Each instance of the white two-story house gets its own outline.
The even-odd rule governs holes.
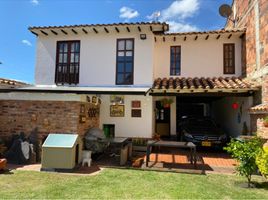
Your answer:
[[[11,91],[14,93],[19,92],[25,95],[30,93],[38,99],[43,101],[55,98],[59,101],[70,101],[70,99],[83,102],[91,102],[97,98],[99,103],[99,127],[111,129],[114,136],[150,138],[156,133],[166,137],[175,136],[177,132],[178,124],[183,116],[198,115],[211,117],[230,135],[235,136],[250,133],[250,117],[247,110],[254,104],[253,95],[257,93],[258,88],[254,85],[241,78],[242,73],[241,36],[246,33],[243,29],[180,33],[168,33],[169,25],[165,23],[154,22],[150,23],[129,23],[34,27],[28,29],[37,36],[35,79],[35,85]]]

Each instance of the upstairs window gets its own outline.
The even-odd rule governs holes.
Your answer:
[[[235,44],[233,43],[225,43],[227,44],[223,44],[223,58],[224,70],[224,74],[234,74],[235,72]]]
[[[132,85],[133,83],[133,78],[134,58],[134,39],[118,39],[117,42],[117,50],[116,69],[116,84],[119,85]]]
[[[55,83],[58,84],[78,84],[79,82],[79,74],[80,54],[80,41],[59,41],[57,42],[56,61],[56,66]]]
[[[179,46],[171,46],[170,51],[170,75],[173,76],[180,75],[181,71],[181,47]]]

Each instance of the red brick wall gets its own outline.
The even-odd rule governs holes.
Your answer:
[[[92,106],[97,108],[99,111],[99,106],[94,106],[88,103],[73,102],[61,101],[33,101],[11,100],[6,101],[0,100],[0,137],[6,139],[12,135],[12,133],[19,133],[23,131],[27,136],[33,129],[37,127],[40,139],[49,133],[63,133],[61,132],[70,133],[76,133],[82,136],[88,128],[93,127],[99,127],[99,116],[89,118],[87,114],[87,109]],[[83,115],[87,117],[85,123],[79,123],[80,109],[82,104],[84,104],[86,109]]]
[[[260,53],[261,59],[261,66],[268,66],[268,30],[268,1],[266,0],[260,0],[260,35],[261,49]]]
[[[242,66],[246,66],[246,71],[248,75],[256,70],[256,54],[255,21],[255,14],[254,5],[251,9],[251,5],[256,1],[254,0],[234,0],[234,5],[236,5],[236,9],[237,17],[238,21],[237,22],[239,28],[247,28],[246,32],[245,41],[245,48],[242,48],[243,52],[246,57],[243,62]],[[268,21],[268,0],[259,0],[259,28],[260,52],[260,67],[268,66],[268,25],[267,21]],[[233,24],[230,20],[225,27],[229,28],[233,27]]]
[[[263,119],[268,116],[268,114],[251,114],[251,125],[252,133],[257,133],[257,135],[268,140],[268,128],[264,126]]]
[[[268,103],[268,75],[267,75],[263,77],[262,80],[262,102],[264,103]]]
[[[266,134],[266,135],[268,138],[268,130],[265,126],[264,128],[263,121],[263,120],[267,115],[268,117],[268,114],[257,114],[255,113],[250,115],[251,119],[251,129],[252,133],[257,133],[262,135]],[[262,131],[262,133],[259,132]],[[266,133],[265,132],[266,130]]]
[[[242,41],[242,71],[243,75],[250,77],[250,73],[251,74],[257,71],[256,42],[256,31],[260,32],[259,33],[260,55],[260,69],[268,65],[268,26],[268,0],[258,0],[259,10],[259,30],[256,30],[255,27],[256,22],[254,4],[257,0],[234,0],[233,4],[236,8],[237,17],[238,21],[237,22],[238,28],[242,28],[246,27],[246,32],[245,37]],[[268,138],[268,129],[264,127],[262,119],[268,114],[251,114],[251,128],[253,132],[258,132],[259,135],[263,136]],[[262,86],[262,103],[268,103],[268,75],[265,74],[259,79]],[[225,27],[230,28],[234,25],[229,21]]]

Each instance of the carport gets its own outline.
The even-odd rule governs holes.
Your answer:
[[[155,132],[158,132],[160,126],[166,129],[162,132],[170,132],[164,135],[167,137],[176,135],[177,129],[177,125],[183,116],[205,116],[210,117],[228,134],[233,137],[236,137],[242,134],[246,134],[250,133],[250,116],[248,112],[249,108],[253,105],[253,96],[259,89],[255,84],[244,79],[236,77],[229,77],[225,78],[221,77],[217,78],[190,78],[179,77],[175,78],[159,78],[155,80],[154,85],[151,91],[151,95],[154,96],[155,108],[156,112],[160,109],[160,113],[163,112],[164,120],[161,120],[163,124],[159,125],[159,120],[155,120]],[[169,108],[161,108],[157,107],[159,101],[164,98],[172,99],[173,102]],[[155,116],[160,115],[157,113],[155,113]]]

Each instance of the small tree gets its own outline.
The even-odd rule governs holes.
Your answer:
[[[259,153],[262,149],[263,142],[259,137],[255,137],[244,141],[240,141],[232,139],[230,143],[225,148],[225,150],[231,154],[231,156],[239,162],[239,164],[236,168],[236,169],[239,174],[239,175],[244,176],[247,178],[248,183],[248,187],[250,187],[252,174],[256,172],[258,168],[256,162],[256,158]]]

